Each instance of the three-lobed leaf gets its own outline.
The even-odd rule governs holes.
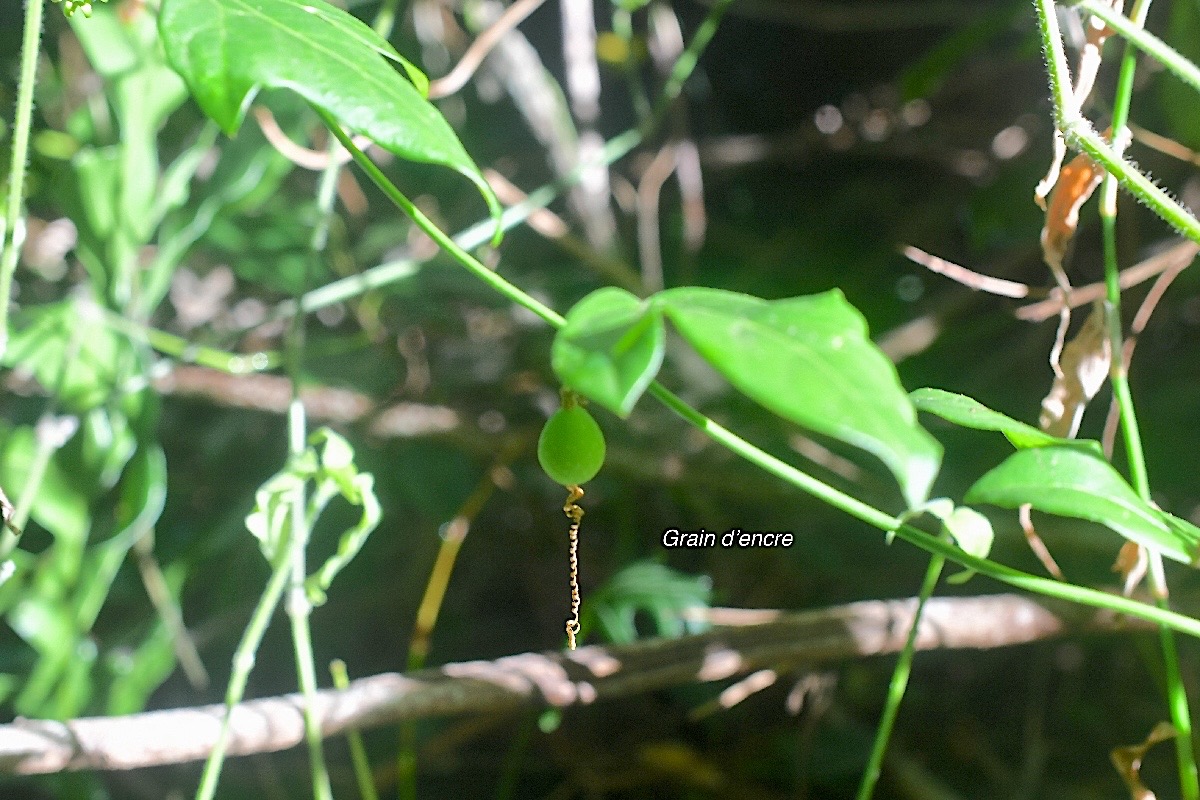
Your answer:
[[[500,206],[484,178],[441,113],[422,96],[428,80],[371,28],[348,13],[320,0],[164,0],[159,17],[159,31],[170,64],[184,79],[200,107],[230,135],[237,131],[256,92],[262,88],[288,88],[337,119],[346,129],[368,136],[378,145],[407,160],[449,166],[476,184],[497,218]],[[399,62],[417,85],[404,77],[380,56]]]
[[[1047,513],[1093,521],[1106,526],[1132,541],[1155,550],[1176,561],[1192,564],[1200,557],[1200,529],[1155,508],[1142,500],[1114,468],[1100,456],[1073,447],[1049,446],[1018,451],[979,479],[966,494],[966,501],[1015,508],[1026,504]]]

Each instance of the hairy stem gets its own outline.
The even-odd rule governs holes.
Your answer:
[[[13,278],[25,236],[24,207],[24,185],[32,120],[33,92],[36,79],[36,67],[39,54],[44,0],[28,0],[25,18],[18,89],[13,130],[13,144],[6,212],[0,232],[0,327],[0,358],[6,352],[8,340],[8,312],[11,296]]]

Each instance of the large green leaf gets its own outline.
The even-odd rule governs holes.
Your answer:
[[[1072,447],[1051,446],[1018,451],[978,480],[966,494],[966,501],[985,503],[1011,508],[1027,504],[1040,511],[1056,515],[1084,519],[1103,524],[1130,540],[1158,551],[1170,558],[1192,565],[1200,555],[1200,531],[1177,520],[1168,521],[1162,512],[1142,500],[1114,468],[1101,457]]]
[[[941,445],[917,423],[915,409],[901,385],[893,364],[869,339],[865,318],[836,290],[810,296],[772,301],[715,289],[683,288],[664,291],[656,298],[664,312],[687,341],[738,389],[776,414],[805,427],[870,452],[880,459],[899,481],[910,508],[922,505],[940,466]]]
[[[184,79],[200,107],[230,135],[237,131],[256,92],[263,87],[291,89],[339,120],[346,129],[366,135],[382,147],[407,160],[450,166],[474,182],[486,199],[494,216],[499,214],[499,203],[445,118],[422,94],[427,84],[419,71],[411,67],[383,38],[355,17],[321,0],[163,0],[158,27],[170,63]],[[394,60],[406,68],[407,80],[380,56]]]
[[[1099,443],[1093,440],[1075,440],[1056,437],[987,407],[970,397],[933,388],[919,388],[909,395],[917,410],[931,413],[959,426],[980,430],[1000,431],[1017,449],[1057,445],[1075,447],[1088,450],[1099,456],[1102,452]]]
[[[652,305],[621,289],[610,287],[595,291],[576,304],[566,316],[566,325],[557,333],[552,350],[552,366],[565,385],[623,417],[627,417],[638,399],[658,372],[662,362],[665,345],[665,332],[661,316]]]

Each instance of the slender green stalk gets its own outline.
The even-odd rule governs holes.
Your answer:
[[[181,362],[201,365],[235,375],[248,374],[277,368],[282,362],[280,354],[273,351],[261,351],[243,354],[232,353],[214,348],[193,343],[184,338],[129,319],[108,309],[100,309],[107,325],[134,340],[147,344],[154,349]]]
[[[319,721],[312,712],[317,692],[316,666],[313,653],[310,622],[312,607],[305,585],[307,574],[307,548],[315,516],[308,513],[307,483],[300,480],[292,491],[290,520],[292,527],[290,547],[291,574],[287,606],[291,627],[298,682],[304,702],[304,718],[305,738],[309,754],[314,796],[315,800],[332,800],[333,795],[325,759]],[[302,459],[308,446],[306,413],[300,398],[301,371],[304,352],[304,316],[293,317],[288,335],[286,361],[292,386],[292,398],[288,413],[289,453],[292,459]],[[316,204],[318,216],[310,242],[310,257],[315,260],[326,248],[339,168],[337,159],[330,159],[319,184]]]
[[[290,564],[287,612],[291,622],[291,630],[299,685],[304,702],[304,726],[306,743],[309,751],[314,797],[318,800],[332,800],[332,791],[324,755],[319,721],[312,713],[317,690],[316,671],[309,623],[312,606],[305,589],[307,573],[306,549],[313,520],[307,513],[307,487],[305,482],[299,480],[292,493],[290,518],[291,532],[288,559]],[[306,420],[303,405],[297,394],[289,405],[289,448],[293,458],[302,457],[306,447]]]
[[[1035,5],[1038,15],[1044,57],[1046,61],[1055,118],[1056,128],[1061,131],[1066,127],[1068,114],[1073,117],[1078,115],[1072,91],[1070,73],[1057,20],[1054,0],[1035,0]]]
[[[0,231],[0,302],[0,357],[6,352],[8,340],[8,315],[13,279],[25,233],[23,212],[24,204],[24,184],[32,120],[33,92],[36,79],[36,68],[39,54],[44,0],[28,0],[26,7],[19,81],[13,131],[13,146],[9,177],[9,189],[5,216]]]
[[[346,301],[372,290],[411,276],[419,269],[419,261],[412,259],[399,259],[369,269],[360,274],[334,281],[305,293],[298,304],[293,300],[280,304],[273,315],[276,319],[295,314],[299,310],[307,313]],[[585,171],[595,165],[588,163],[579,165],[567,175],[530,193],[524,201],[505,210],[501,216],[500,229],[505,232],[523,223],[532,213],[549,205],[565,190],[579,181]],[[630,129],[608,141],[599,156],[603,164],[612,164],[629,153],[645,139],[640,129]],[[452,238],[461,249],[469,251],[488,242],[496,229],[496,223],[490,218],[472,225]]]
[[[537,721],[537,712],[531,711],[526,713],[518,724],[518,728],[502,764],[500,776],[494,796],[495,800],[510,800],[516,795],[516,791],[521,772],[521,765],[526,756],[533,733],[536,729]]]
[[[1114,395],[1119,408],[1122,433],[1132,483],[1142,500],[1151,501],[1150,487],[1140,433],[1123,356],[1121,309],[1116,231],[1117,199],[1117,182],[1111,173],[1105,176],[1100,194],[1100,214],[1103,236],[1106,296],[1110,342],[1113,358],[1110,374]],[[1197,769],[1191,716],[1186,688],[1183,681],[1174,634],[1169,628],[1160,625],[1159,632],[1169,713],[1177,734],[1175,738],[1177,768],[1183,800],[1200,800],[1200,774]],[[1114,100],[1112,118],[1112,149],[1119,158],[1128,140],[1128,121],[1137,62],[1131,30],[1123,30],[1126,41]],[[1160,609],[1169,610],[1168,590],[1163,579],[1162,556],[1152,552],[1146,556],[1154,561],[1149,571],[1152,592]],[[1138,0],[1131,9],[1129,21],[1121,18],[1122,25],[1141,34],[1151,0]],[[1200,91],[1200,74],[1191,63],[1184,60],[1196,75],[1193,85]],[[1115,30],[1118,26],[1106,20]]]
[[[560,314],[530,296],[473,257],[448,235],[442,231],[417,208],[352,141],[339,126],[334,118],[325,111],[314,107],[325,123],[358,164],[395,205],[403,211],[452,258],[503,297],[526,308],[554,327],[561,327],[564,321]]]
[[[1140,19],[1135,11],[1131,11],[1129,18],[1116,11],[1107,3],[1094,0],[1078,0],[1073,4],[1078,8],[1094,16],[1120,35],[1130,44],[1155,59],[1181,80],[1196,91],[1200,93],[1200,67],[1171,47],[1152,33],[1143,28],[1144,16]]]
[[[1195,755],[1193,725],[1186,689],[1181,670],[1177,647],[1173,633],[1168,627],[1160,626],[1159,631],[1160,645],[1163,655],[1168,707],[1173,726],[1176,731],[1176,762],[1180,780],[1181,796],[1186,800],[1197,800],[1200,796],[1200,782]],[[1169,601],[1164,597],[1157,600],[1158,606],[1164,610],[1169,610]],[[1157,572],[1152,568],[1151,573]]]
[[[908,632],[905,645],[894,668],[883,713],[875,737],[871,753],[856,796],[856,800],[870,800],[881,773],[882,766],[887,747],[910,676],[918,632],[925,605],[932,595],[947,560],[941,555],[934,555],[930,559],[922,585],[912,623]]]
[[[1116,237],[1117,181],[1110,172],[1105,175],[1101,188],[1099,208],[1103,234],[1107,317],[1112,357],[1110,377],[1119,408],[1122,431],[1133,486],[1145,500],[1151,499],[1149,485],[1139,428],[1127,378],[1127,372],[1122,355],[1121,301]],[[1127,125],[1137,61],[1128,44],[1123,55],[1113,108],[1112,121],[1112,137],[1114,153],[1120,156],[1124,148],[1128,133]],[[1132,12],[1144,21],[1150,2],[1138,2]]]
[[[362,739],[357,729],[350,729],[346,733],[353,768],[361,797],[365,800],[378,800],[379,796],[375,787],[370,765]],[[338,658],[331,663],[330,670],[334,687],[341,691],[345,691],[349,686],[348,674],[345,663]]]
[[[196,795],[196,800],[210,800],[214,797],[227,749],[233,710],[242,699],[249,676],[255,664],[256,654],[264,634],[287,586],[290,573],[290,563],[286,555],[289,535],[285,533],[285,541],[281,543],[280,553],[268,583],[255,608],[233,658],[233,670],[226,689],[225,711],[217,739],[205,765]]]
[[[638,39],[634,32],[632,12],[618,4],[614,4],[612,16],[612,31],[625,45],[627,52],[621,66],[621,70],[632,102],[636,118],[640,120],[647,119],[652,112],[651,104],[641,80],[641,66],[634,52]]]
[[[690,42],[677,59],[649,118],[645,120],[641,128],[648,134],[660,126],[668,113],[671,105],[678,97],[698,64],[700,57],[714,36],[726,11],[732,6],[734,0],[716,0]]]

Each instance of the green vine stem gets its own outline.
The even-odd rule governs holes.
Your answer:
[[[1117,182],[1111,173],[1105,176],[1100,193],[1099,209],[1102,228],[1110,344],[1113,357],[1110,373],[1114,396],[1119,408],[1122,433],[1132,483],[1142,500],[1151,501],[1150,487],[1140,432],[1123,356],[1121,305],[1116,227],[1117,205]],[[1195,757],[1192,719],[1173,632],[1169,628],[1159,627],[1168,709],[1176,732],[1175,743],[1177,769],[1183,800],[1200,800],[1200,780]],[[1142,28],[1149,10],[1150,0],[1138,0],[1131,9],[1129,18],[1111,19],[1112,13],[1095,15],[1126,38],[1112,111],[1112,149],[1119,158],[1128,142],[1128,121],[1137,63],[1134,36],[1150,36]],[[1152,593],[1159,608],[1170,609],[1161,554],[1151,552],[1146,555],[1151,561],[1149,576]],[[1183,71],[1177,66],[1171,69],[1200,92],[1200,70],[1167,47],[1167,53],[1153,53],[1163,63],[1182,61]],[[1085,3],[1083,7],[1090,12],[1095,3]]]
[[[892,675],[883,713],[875,735],[871,753],[856,796],[856,800],[870,800],[881,773],[887,747],[908,682],[916,649],[916,640],[925,605],[933,593],[947,560],[942,555],[934,555],[930,559],[922,585],[912,623]]]
[[[298,481],[292,492],[290,521],[292,528],[289,549],[291,570],[286,608],[290,621],[298,682],[304,702],[304,727],[315,800],[334,800],[325,758],[319,722],[312,712],[318,687],[310,624],[312,604],[305,586],[307,575],[307,552],[312,526],[318,513],[308,514],[307,481]],[[304,315],[296,315],[292,320],[287,336],[285,361],[291,382],[292,396],[288,413],[288,431],[289,457],[294,460],[302,459],[308,447],[307,417],[300,396],[305,341]],[[332,157],[322,173],[316,199],[317,218],[311,235],[309,256],[312,261],[319,259],[326,248],[340,165]],[[329,150],[333,153],[335,146],[331,139]]]
[[[290,530],[284,536],[270,579],[254,610],[233,657],[232,671],[225,695],[225,710],[217,738],[205,764],[195,800],[213,800],[228,746],[231,720],[234,709],[243,698],[249,675],[255,664],[257,650],[288,583],[290,563],[287,557],[287,545],[286,538],[290,537]]]
[[[1125,597],[1036,576],[989,560],[969,555],[956,546],[916,528],[837,489],[761,450],[694,409],[656,381],[647,391],[661,402],[722,446],[768,473],[867,524],[889,533],[932,554],[945,556],[948,560],[1019,589],[1092,607],[1109,610],[1164,625],[1193,637],[1200,638],[1200,620]]]
[[[346,734],[347,741],[350,752],[354,774],[362,800],[380,800],[375,787],[369,759],[361,735],[357,729],[349,729]],[[334,687],[343,691],[349,687],[349,682],[346,664],[339,658],[330,663],[330,671]]]
[[[1109,4],[1095,0],[1076,0],[1072,5],[1104,22],[1107,26],[1120,35],[1130,44],[1155,59],[1181,80],[1200,94],[1200,67],[1171,47],[1162,40],[1142,27],[1145,15],[1139,14],[1136,8],[1127,17],[1114,10]]]
[[[599,154],[600,161],[607,166],[613,164],[649,138],[662,123],[673,101],[677,99],[733,0],[720,0],[713,7],[673,67],[654,109],[642,123],[610,139]],[[305,293],[298,303],[291,302],[280,305],[272,318],[278,318],[301,312],[312,312],[350,299],[408,276],[414,272],[416,261],[403,259],[376,266],[358,275],[335,281]],[[505,210],[499,221],[499,232],[506,232],[521,224],[535,211],[549,205],[561,192],[581,179],[583,174],[595,165],[579,164],[567,175],[528,194],[524,201]],[[486,243],[496,234],[497,223],[490,219],[477,223],[451,238],[439,231],[443,239],[449,239],[457,249],[468,251]],[[399,204],[386,187],[391,185],[369,159],[355,157],[356,162],[395,203]],[[496,276],[497,282],[479,275],[505,297],[527,308],[524,301],[516,298],[510,291],[516,288]],[[327,126],[352,155],[358,150],[351,145],[331,118],[318,110]],[[511,288],[505,290],[500,283]]]
[[[32,120],[33,92],[36,79],[36,68],[39,54],[44,0],[29,0],[26,7],[18,89],[13,130],[13,143],[8,196],[3,225],[0,229],[0,246],[3,250],[0,260],[0,357],[7,351],[9,321],[8,314],[14,275],[25,236],[24,207],[24,184]]]
[[[292,315],[300,311],[307,313],[346,301],[372,290],[411,276],[416,271],[418,262],[412,259],[399,259],[367,269],[363,273],[334,281],[305,293],[299,303],[289,301],[279,304],[271,318],[276,319]],[[589,163],[579,165],[570,173],[529,193],[524,201],[508,208],[501,214],[500,227],[505,233],[523,223],[534,212],[549,205],[566,189],[581,180],[583,172],[595,165]],[[645,135],[640,129],[629,129],[608,141],[599,156],[603,164],[610,165],[625,156],[644,141]],[[474,224],[452,237],[457,247],[468,251],[487,243],[494,234],[496,223],[489,219]]]

